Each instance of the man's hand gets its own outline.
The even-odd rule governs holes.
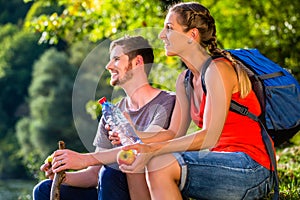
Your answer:
[[[109,125],[107,123],[105,126],[105,129],[109,131],[108,133],[109,133],[108,139],[110,140],[112,145],[120,145],[121,143],[120,139],[118,135],[118,133],[114,132],[111,130]]]
[[[50,179],[53,180],[54,176],[54,174],[52,170],[52,164],[50,163],[43,163],[45,164],[41,165],[40,170],[44,172],[45,172],[45,176]]]
[[[54,152],[53,156],[52,167],[53,173],[55,173],[59,172],[63,170],[72,169],[76,170],[83,169],[87,167],[86,163],[84,162],[84,158],[83,154],[77,153],[77,152],[66,149],[62,150],[58,150]]]

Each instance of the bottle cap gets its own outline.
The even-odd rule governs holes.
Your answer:
[[[102,98],[98,100],[98,103],[102,104],[106,102],[107,101],[106,97],[102,97]]]

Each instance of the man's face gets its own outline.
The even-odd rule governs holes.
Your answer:
[[[121,85],[123,84],[132,78],[132,64],[130,60],[129,62],[129,57],[123,53],[123,50],[121,46],[115,46],[112,50],[110,56],[110,60],[108,64],[106,65],[106,69],[110,71],[111,77],[110,83],[112,86]]]

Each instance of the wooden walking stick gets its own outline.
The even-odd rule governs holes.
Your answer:
[[[50,200],[60,200],[60,186],[62,182],[65,177],[65,171],[61,171],[59,172],[54,174],[54,177],[51,189],[50,196]],[[65,149],[65,143],[63,141],[59,141],[58,144],[59,149]]]

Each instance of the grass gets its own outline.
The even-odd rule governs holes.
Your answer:
[[[293,144],[291,144],[277,148],[278,171],[280,191],[280,199],[285,200],[299,200],[300,198],[300,133],[299,133],[291,140]],[[265,199],[271,200],[272,198],[272,193]]]

